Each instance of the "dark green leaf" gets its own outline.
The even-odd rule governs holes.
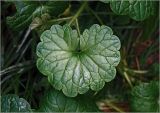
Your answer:
[[[47,13],[48,14],[51,16],[57,16],[62,13],[64,12],[64,11],[68,6],[68,2],[62,1],[44,1],[46,2],[42,1],[44,2],[32,1],[33,2],[25,1],[15,1],[14,3],[16,7],[17,11],[17,12],[14,16],[10,17],[7,18],[7,22],[10,26],[12,28],[17,31],[18,31],[27,27],[31,24],[32,20],[37,17],[41,17],[42,15]]]
[[[95,111],[94,112],[98,111],[98,109],[95,103],[96,102],[91,101],[90,98],[87,98],[82,96],[78,98],[79,97],[74,98],[66,97],[62,92],[55,90],[54,91],[53,89],[46,93],[46,94],[43,98],[42,103],[41,101],[40,110],[38,111],[43,112],[91,112]]]
[[[10,95],[5,95],[1,97],[1,111],[4,112],[27,112],[31,111],[31,108],[28,102],[24,99],[23,98],[19,98],[17,95],[9,94]]]
[[[40,72],[47,76],[49,81],[56,89],[61,90],[61,88],[63,92],[66,96],[75,97],[78,93],[83,94],[87,92],[90,88],[95,91],[102,89],[106,82],[108,82],[115,78],[116,72],[115,66],[117,66],[120,60],[120,52],[118,51],[120,48],[120,41],[118,37],[113,34],[112,29],[104,25],[100,26],[96,24],[89,28],[91,29],[86,29],[80,37],[78,37],[77,31],[72,29],[67,25],[62,26],[58,25],[53,25],[50,30],[43,32],[40,38],[41,42],[37,46],[37,56],[38,54],[37,66]],[[80,42],[80,47],[79,45]]]
[[[119,15],[128,15],[133,19],[138,21],[142,21],[151,15],[153,15],[154,11],[154,2],[151,0],[145,0],[141,1],[133,0],[123,0],[117,1],[113,0],[110,2],[110,6],[113,12]]]
[[[158,82],[154,81],[150,83],[142,83],[139,85],[134,87],[131,94],[131,103],[130,101],[132,111],[139,112],[154,112],[158,111],[159,105],[159,88],[158,84],[159,86]]]

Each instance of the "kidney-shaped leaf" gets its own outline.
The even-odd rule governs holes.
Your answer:
[[[132,111],[139,112],[154,112],[158,111],[159,105],[159,87],[158,82],[154,81],[150,82],[152,83],[142,83],[139,85],[134,87],[131,94],[131,103],[130,101]]]
[[[31,111],[31,108],[28,102],[24,99],[23,98],[19,98],[17,95],[9,94],[10,95],[5,95],[1,97],[1,111],[4,112],[27,112]]]
[[[65,96],[62,92],[55,90],[51,89],[53,90],[50,90],[46,93],[41,102],[39,111],[42,112],[94,112],[98,111],[98,109],[94,101],[90,101],[92,100],[83,96],[74,98],[68,97]]]
[[[140,21],[142,21],[151,15],[155,14],[154,13],[155,8],[155,4],[154,1],[150,0],[141,0],[143,1],[137,0],[100,0],[105,3],[110,3],[110,6],[113,12],[119,15],[130,15],[128,16],[135,20]]]
[[[58,25],[53,25],[50,30],[47,30],[43,32],[40,38],[41,42],[37,46],[37,56],[38,54],[37,66],[40,72],[47,76],[49,81],[56,89],[61,90],[61,88],[63,92],[66,96],[75,97],[78,93],[83,94],[89,90],[90,88],[95,91],[98,91],[103,88],[104,84],[115,78],[116,72],[115,66],[117,66],[120,60],[120,52],[118,51],[120,48],[120,41],[118,37],[113,34],[112,29],[104,25],[100,26],[96,24],[89,28],[91,29],[86,29],[80,37],[78,35],[76,30],[73,30],[67,25],[62,26]]]
[[[135,0],[122,0],[118,1],[112,0],[110,2],[110,6],[113,12],[117,13],[115,14],[124,15],[128,15],[133,19],[139,21],[141,21],[145,19],[151,15],[153,15],[154,11],[154,2],[151,0],[145,0],[141,1]]]

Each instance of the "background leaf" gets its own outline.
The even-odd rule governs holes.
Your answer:
[[[131,107],[132,111],[139,112],[154,112],[159,111],[159,85],[157,81],[153,81],[149,83],[142,83],[139,85],[134,87],[131,93]]]
[[[77,98],[74,98],[66,97],[62,92],[52,89],[51,90],[47,92],[43,98],[42,103],[41,101],[40,110],[38,111],[43,112],[93,112],[98,111],[98,109],[94,101],[90,100],[92,99],[87,97],[81,96]]]
[[[29,104],[25,99],[21,98],[20,99],[17,95],[11,94],[7,94],[9,95],[5,95],[1,97],[1,111],[4,112],[30,112],[31,110],[31,108]]]
[[[35,1],[31,2],[27,1],[15,1],[14,3],[16,7],[17,11],[17,13],[13,16],[7,18],[7,22],[11,28],[12,28],[17,31],[21,30],[22,29],[27,28],[31,23],[33,19],[37,17],[41,17],[42,15],[46,13],[53,17],[57,16],[64,12],[64,11],[68,6],[68,2],[62,1],[45,1],[41,2]]]
[[[149,0],[145,0],[141,1],[134,0],[122,1],[124,0],[117,1],[113,0],[110,2],[110,6],[113,12],[119,15],[128,15],[133,19],[138,21],[142,21],[146,19],[148,17],[154,14],[154,2]]]

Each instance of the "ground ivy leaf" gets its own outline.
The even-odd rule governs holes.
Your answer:
[[[25,99],[21,98],[20,99],[17,95],[11,94],[7,94],[9,95],[5,95],[1,97],[1,108],[2,112],[27,112],[31,111],[31,108],[29,104]]]
[[[31,1],[13,1],[14,5],[15,4],[17,11],[17,13],[13,16],[7,17],[7,22],[10,27],[17,31],[18,31],[27,27],[31,24],[32,20],[34,20],[34,18],[42,16],[42,15],[47,13],[48,14],[53,17],[58,15],[64,12],[64,11],[68,6],[68,2],[62,1],[45,1],[41,2],[35,1],[29,2]]]
[[[138,21],[142,21],[151,15],[155,14],[154,13],[154,1],[150,0],[145,0],[141,1],[135,0],[127,0],[127,1],[122,0],[118,1],[112,0],[110,2],[110,6],[113,12],[119,15],[128,15],[133,19]]]
[[[94,112],[98,111],[98,109],[94,101],[90,101],[92,100],[87,98],[83,96],[78,97],[74,98],[66,97],[62,92],[55,90],[51,89],[53,90],[50,90],[46,93],[41,102],[39,112]]]
[[[61,89],[66,96],[73,97],[77,96],[78,93],[83,94],[87,92],[90,88],[95,91],[102,89],[106,82],[108,82],[115,78],[116,72],[115,66],[117,66],[120,60],[120,52],[118,51],[120,48],[120,41],[118,37],[113,34],[112,29],[104,25],[100,26],[95,23],[90,29],[86,29],[80,37],[78,37],[77,31],[72,29],[67,25],[62,26],[58,25],[53,25],[50,30],[47,30],[43,32],[40,38],[41,42],[37,46],[37,56],[38,54],[37,66],[40,72],[47,76],[49,81],[56,89],[61,90]],[[78,46],[80,40],[80,47]]]
[[[130,103],[132,111],[139,112],[154,112],[158,111],[159,107],[159,86],[158,82],[154,81],[150,83],[142,83],[139,85],[134,87],[131,94],[131,99]]]

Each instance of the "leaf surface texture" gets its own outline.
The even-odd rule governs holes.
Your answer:
[[[83,96],[74,98],[66,97],[62,92],[55,90],[51,89],[53,90],[48,91],[43,98],[43,101],[42,99],[39,111],[42,112],[93,112],[98,111],[98,109],[94,101],[90,101],[92,100]]]
[[[4,112],[27,112],[31,111],[31,108],[29,104],[25,99],[21,98],[20,99],[17,95],[9,94],[7,95],[5,95],[1,97],[1,111]]]
[[[159,86],[158,82],[154,81],[153,81],[149,83],[142,83],[139,85],[134,87],[131,94],[131,107],[132,111],[139,112],[154,112],[158,111],[159,107]]]
[[[79,38],[77,31],[72,29],[67,25],[62,26],[58,25],[53,25],[50,30],[47,30],[43,32],[40,38],[41,42],[37,46],[37,56],[38,54],[37,66],[40,72],[47,76],[49,81],[56,89],[61,90],[66,96],[75,97],[78,93],[82,94],[86,93],[90,89],[97,91],[101,90],[107,81],[108,82],[115,78],[116,72],[115,66],[117,66],[120,60],[120,54],[119,50],[121,45],[120,46],[120,41],[118,37],[113,34],[112,29],[104,25],[100,26],[95,24],[88,29],[84,30],[83,34]]]

